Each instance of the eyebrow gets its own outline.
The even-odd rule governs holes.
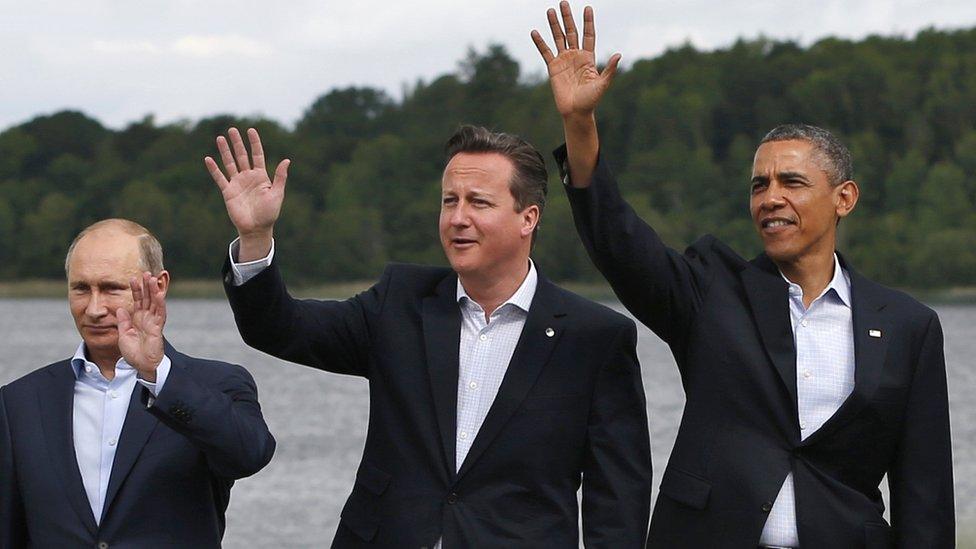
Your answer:
[[[778,172],[775,177],[779,180],[799,179],[805,181],[809,181],[808,177],[802,173],[791,171],[787,171],[783,172]],[[756,175],[751,179],[752,183],[761,183],[768,184],[769,181],[769,177],[764,175]]]

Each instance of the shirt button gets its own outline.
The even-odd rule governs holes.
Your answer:
[[[108,441],[109,446],[115,446],[117,443],[117,439],[115,438],[113,438]]]
[[[87,366],[86,365],[85,370],[87,373],[91,373],[92,369],[91,366]]]
[[[804,319],[802,321],[801,319],[801,324],[803,327],[807,327],[808,325],[808,320]]]
[[[800,428],[801,430],[805,430],[806,428],[806,424],[804,423],[800,423]]]
[[[468,435],[469,434],[465,431],[461,431],[458,436],[462,439],[466,439]]]
[[[808,379],[812,377],[812,373],[808,370],[807,370],[803,372],[803,377],[806,379]]]
[[[481,334],[480,336],[480,340],[482,341],[486,341],[488,339],[486,334]]]
[[[771,511],[772,507],[772,503],[770,502],[766,502],[762,504],[761,509],[764,513],[768,513]]]
[[[473,381],[471,381],[468,386],[472,390],[477,388],[478,385],[477,382]]]
[[[109,392],[109,396],[113,399],[114,399],[118,398],[118,394],[115,390]]]
[[[453,504],[457,503],[458,499],[458,495],[457,494],[452,492],[452,493],[448,495],[447,500],[448,503],[453,505]]]

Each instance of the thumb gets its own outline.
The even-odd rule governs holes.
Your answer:
[[[122,308],[118,308],[116,311],[117,325],[118,323],[117,329],[120,334],[125,332],[129,330],[132,326],[130,313],[126,309]]]
[[[621,56],[619,53],[615,53],[610,59],[600,75],[604,82],[604,86],[609,86],[615,76]]]
[[[285,159],[280,162],[277,167],[275,171],[273,184],[274,188],[279,186],[284,187],[286,184],[287,176],[287,172],[291,162],[290,159]]]

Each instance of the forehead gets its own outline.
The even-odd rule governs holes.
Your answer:
[[[811,142],[800,140],[769,141],[760,145],[755,154],[753,168],[754,174],[771,170],[782,171],[787,169],[791,171],[816,169],[822,171],[816,149]]]
[[[84,278],[127,278],[140,270],[140,254],[137,237],[111,228],[93,231],[78,241],[71,255],[68,274],[69,280]]]
[[[442,185],[445,189],[459,185],[484,187],[489,190],[500,185],[506,188],[511,180],[514,170],[514,165],[508,158],[501,154],[492,152],[478,153],[461,152],[452,157],[445,168],[442,180]]]

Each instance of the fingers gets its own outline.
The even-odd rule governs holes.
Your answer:
[[[592,52],[595,51],[596,35],[595,30],[593,10],[590,6],[585,6],[583,14],[584,25],[583,32],[583,50]]]
[[[275,187],[282,187],[282,191],[286,184],[287,176],[287,172],[291,162],[288,158],[279,163],[276,169],[272,186]]]
[[[144,309],[143,304],[143,298],[144,294],[141,277],[131,277],[129,281],[133,300],[133,309],[138,311]]]
[[[251,147],[252,155],[252,162],[255,169],[265,170],[265,161],[263,148],[257,130],[253,128],[249,128],[247,131],[248,139]]]
[[[209,155],[204,160],[205,165],[212,178],[220,190],[223,191],[228,184],[227,180],[217,164]]]
[[[144,272],[142,275],[142,286],[143,290],[142,295],[142,309],[147,311],[152,312],[152,308],[153,300],[152,300],[154,288],[156,285],[156,279],[148,272]]]
[[[601,77],[604,81],[604,86],[608,86],[611,82],[616,73],[618,64],[621,58],[621,54],[617,53],[611,57],[606,66],[601,73]]]
[[[159,278],[154,276],[149,276],[149,273],[144,273],[144,281],[148,290],[150,302],[149,310],[151,314],[159,318],[165,318],[165,300],[164,293],[159,283]]]
[[[117,330],[119,334],[123,334],[127,332],[131,327],[131,316],[125,308],[119,308],[115,311],[116,315],[117,325]]]
[[[547,17],[557,52],[563,52],[566,48],[566,39],[564,35],[555,10],[551,8],[547,10]]]
[[[545,42],[541,35],[536,29],[531,32],[531,37],[543,59],[547,65],[554,59],[554,56],[550,49]]]
[[[247,151],[240,133],[237,129],[232,127],[229,132],[230,141],[237,167],[239,171],[243,171],[251,169],[251,165],[249,160]]]
[[[565,29],[565,36],[566,44],[568,49],[579,49],[578,32],[572,14],[571,8],[568,1],[564,0],[560,4],[560,9]]]
[[[226,171],[229,178],[233,178],[238,172],[237,167],[230,149],[227,139],[221,135],[216,138],[216,144]]]

